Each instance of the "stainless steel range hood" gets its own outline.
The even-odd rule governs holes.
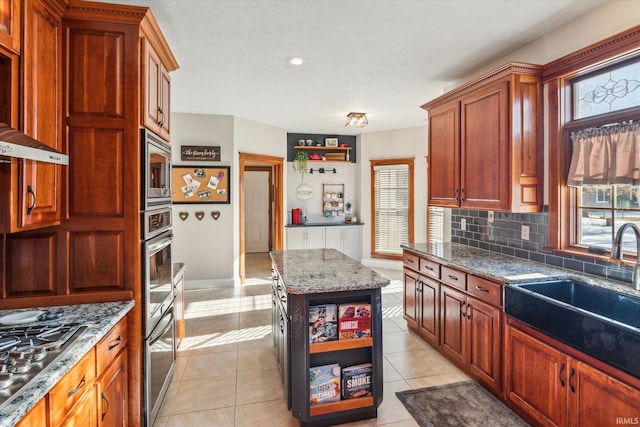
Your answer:
[[[15,158],[34,160],[51,163],[65,165],[69,165],[69,160],[68,155],[61,153],[39,141],[36,140],[4,123],[0,123],[0,161]]]

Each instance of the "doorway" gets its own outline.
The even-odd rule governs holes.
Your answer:
[[[264,235],[264,230],[259,230],[260,227],[264,227],[264,218],[260,219],[262,225],[253,224],[254,220],[261,215],[258,207],[247,207],[247,192],[252,199],[251,204],[254,200],[266,197],[266,205],[271,209],[268,213],[268,238],[267,245],[270,250],[282,250],[284,246],[284,216],[283,212],[284,188],[283,178],[284,170],[284,158],[258,154],[240,152],[239,157],[240,182],[239,191],[239,238],[239,275],[241,284],[245,284],[246,276],[246,259],[248,234],[247,229],[247,222],[252,223],[252,231]],[[255,185],[254,180],[261,180],[261,176],[255,174],[259,172],[268,173],[271,178],[267,190],[267,194],[256,194],[253,188],[249,190],[249,186]],[[249,251],[254,251],[253,247],[249,244]],[[250,219],[246,218],[249,213],[253,217]],[[265,205],[265,199],[258,204]],[[256,236],[251,236],[252,240]]]

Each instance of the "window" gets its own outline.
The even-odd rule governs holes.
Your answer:
[[[546,65],[544,71],[548,93],[549,127],[548,139],[549,191],[549,227],[548,244],[549,248],[586,256],[596,256],[587,249],[594,247],[610,249],[617,229],[626,222],[640,223],[640,204],[637,197],[640,186],[640,79],[640,33],[631,31],[617,35]],[[636,246],[631,232],[622,242],[627,255],[635,257]],[[623,47],[618,41],[625,39],[628,43]]]
[[[395,259],[401,259],[402,253],[401,244],[413,242],[413,159],[390,159],[386,160],[371,160],[372,204],[372,226],[371,247],[372,257]]]

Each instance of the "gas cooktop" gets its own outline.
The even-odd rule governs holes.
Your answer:
[[[46,371],[48,367],[61,357],[74,340],[78,338],[88,327],[77,323],[57,323],[53,324],[22,326],[0,327],[0,407],[12,400],[18,391],[29,384]]]

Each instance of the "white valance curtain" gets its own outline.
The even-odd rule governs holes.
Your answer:
[[[569,186],[622,184],[640,185],[640,121],[631,121],[595,128],[589,128],[570,133],[573,144],[573,152],[567,182]]]

